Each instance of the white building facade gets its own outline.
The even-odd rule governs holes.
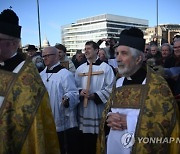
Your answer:
[[[102,14],[104,15],[100,15],[83,19],[78,20],[76,21],[78,22],[67,25],[62,26],[61,29],[62,44],[64,44],[71,55],[78,49],[83,49],[86,42],[92,40],[96,42],[101,39],[104,38],[108,38],[113,37],[117,39],[118,39],[118,35],[122,32],[121,31],[127,28],[133,27],[137,27],[144,31],[147,27],[148,29],[148,20],[135,18],[108,14]]]

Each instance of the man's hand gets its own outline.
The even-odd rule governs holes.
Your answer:
[[[82,89],[80,93],[80,96],[87,97],[88,97],[87,94],[88,93],[86,89]]]
[[[80,96],[86,97],[90,100],[94,100],[95,98],[95,94],[94,93],[90,94],[88,94],[87,90],[83,89],[82,89],[80,93]]]
[[[95,98],[95,94],[93,93],[91,94],[89,94],[88,97],[89,100],[94,100]]]
[[[110,113],[108,116],[107,120],[106,120],[108,124],[106,124],[114,130],[123,130],[127,129],[127,125],[126,116],[125,114],[115,113]]]

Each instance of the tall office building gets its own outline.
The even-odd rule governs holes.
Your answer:
[[[133,27],[137,27],[143,30],[144,32],[148,25],[148,20],[141,19],[129,17],[115,15],[109,14],[102,14],[104,15],[93,16],[95,17],[90,17],[78,20],[76,21],[78,22],[67,25],[62,26],[61,29],[62,44],[64,44],[71,55],[73,55],[76,50],[79,49],[83,49],[86,42],[90,40],[92,40],[96,42],[100,39],[113,37],[118,39],[118,34],[120,34],[123,29]]]

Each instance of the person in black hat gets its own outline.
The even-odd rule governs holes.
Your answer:
[[[16,14],[11,10],[8,9],[1,12],[0,17],[0,62],[4,62],[3,63],[0,67],[1,69],[9,71],[15,71],[16,68],[20,63],[24,61],[23,57],[19,54],[17,52],[18,47],[20,46],[20,42],[21,26],[19,26],[19,20]]]
[[[33,57],[38,54],[37,53],[36,51],[39,50],[33,45],[29,45],[27,49],[27,56],[32,58]]]
[[[17,154],[26,153],[53,153],[55,154],[60,153],[58,140],[56,132],[53,118],[48,98],[48,94],[45,87],[35,66],[31,61],[27,60],[25,61],[17,51],[19,46],[21,33],[21,27],[19,24],[19,18],[13,10],[7,9],[0,13],[0,78],[0,145],[0,153],[19,153]]]
[[[168,138],[167,139],[179,137],[179,112],[175,110],[177,105],[176,103],[170,89],[167,84],[164,78],[143,63],[144,57],[144,52],[145,41],[143,38],[143,33],[140,29],[132,27],[121,32],[118,46],[116,49],[116,58],[118,65],[118,71],[122,77],[117,79],[109,99],[102,116],[102,120],[100,126],[100,130],[97,142],[97,154],[104,154],[102,153],[113,154],[148,153],[167,153],[167,151],[172,151],[169,153],[179,153],[180,147],[176,142],[171,142],[170,144],[166,144],[158,140],[160,139]],[[105,145],[105,136],[104,127],[106,122],[110,130],[107,139],[106,148]],[[152,138],[156,140],[155,144],[149,142]],[[143,142],[145,137],[146,141]]]
[[[34,46],[36,45],[29,45],[27,49],[26,48],[27,54],[27,56],[32,59],[33,64],[34,63],[40,73],[45,67],[45,64],[44,63],[41,55],[40,52],[36,52],[38,49]]]

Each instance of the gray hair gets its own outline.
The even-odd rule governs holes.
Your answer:
[[[108,60],[110,58],[109,49],[110,48],[105,47],[107,48],[101,48],[98,50],[103,50],[105,54],[105,56]]]
[[[180,38],[178,38],[173,42],[176,43],[174,42],[179,42],[180,40]]]
[[[145,56],[143,52],[137,49],[130,47],[129,46],[130,50],[130,51],[132,55],[133,59],[135,59],[141,56],[142,57],[140,62],[139,65],[141,66],[145,58]]]
[[[52,46],[47,46],[49,47],[45,47],[43,51],[43,52],[47,50],[48,50],[52,53],[58,55],[58,53],[59,53],[57,48]]]
[[[134,61],[135,62],[137,58],[140,58],[140,62],[138,64],[134,65],[133,71],[132,69],[131,72],[128,72],[130,73],[126,75],[128,76],[129,75],[130,76],[134,74],[139,68],[141,68],[142,65],[145,58],[144,53],[141,51],[137,49],[130,47],[128,48],[131,50],[129,50],[131,54]]]
[[[152,47],[156,47],[157,51],[158,50],[158,46],[156,44],[152,44],[151,46],[150,44],[150,50],[151,48]]]
[[[172,54],[173,50],[171,45],[168,43],[163,43],[161,46],[161,51],[163,47],[166,46],[168,47],[171,54]]]

